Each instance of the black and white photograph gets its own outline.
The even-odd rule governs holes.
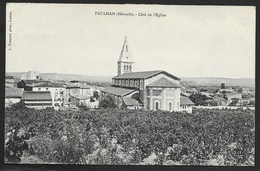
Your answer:
[[[256,6],[223,6],[211,5],[205,6],[189,5],[92,4],[31,3],[6,3],[5,105],[4,134],[4,164],[11,164],[122,165],[159,165],[182,166],[255,166],[255,94]]]

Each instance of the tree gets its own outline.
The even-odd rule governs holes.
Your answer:
[[[93,92],[93,98],[98,99],[99,97],[99,95],[97,91],[95,89]]]
[[[211,99],[209,98],[205,95],[203,95],[199,93],[194,93],[196,94],[193,94],[189,97],[192,102],[195,103],[196,106],[201,105],[203,105],[205,100]]]
[[[90,97],[90,102],[95,102],[94,98],[92,97]]]
[[[232,100],[230,104],[228,105],[231,106],[235,106],[239,101],[239,99],[237,98],[233,98],[230,100]]]
[[[223,94],[223,98],[226,100],[228,100],[227,95],[226,96],[227,92],[225,90],[221,93]]]
[[[99,106],[102,108],[116,108],[116,105],[112,97],[110,96],[107,97],[100,102]]]
[[[237,91],[241,93],[243,92],[243,88],[239,88]]]

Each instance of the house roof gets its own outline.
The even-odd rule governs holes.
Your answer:
[[[36,84],[34,85],[36,85],[44,83],[52,83],[50,81],[42,80],[22,80],[19,82],[23,81],[25,84],[30,85]]]
[[[197,93],[198,91],[194,88],[188,88],[187,87],[186,92],[193,92]]]
[[[90,96],[82,95],[70,95],[70,96],[80,100],[85,100],[90,98]]]
[[[177,80],[181,80],[180,79],[173,75],[165,71],[161,70],[156,70],[154,71],[149,71],[137,72],[125,73],[121,75],[113,77],[113,79],[146,79],[157,75],[163,73],[172,78]]]
[[[52,101],[52,99],[50,91],[24,91],[22,95],[22,100],[24,101],[28,100],[29,101]]]
[[[146,87],[158,87],[173,88],[178,88],[182,87],[180,85],[173,82],[163,77],[155,81]]]
[[[111,87],[107,87],[104,89],[100,91],[115,95],[119,96],[123,96],[133,92],[137,90],[135,89],[131,89],[119,87],[109,86]]]
[[[241,95],[242,97],[242,94],[237,92],[233,92],[231,93],[226,93],[226,96]]]
[[[6,79],[14,79],[14,76],[10,76],[6,75],[5,78]]]
[[[6,88],[5,91],[5,97],[8,98],[21,98],[23,93],[23,89],[15,88]]]
[[[90,89],[90,86],[85,85],[81,85],[80,88],[83,89]]]
[[[138,100],[139,99],[135,99],[131,97],[123,97],[123,100],[127,107],[128,106],[139,106],[143,105],[140,99]]]
[[[214,100],[219,101],[228,101],[226,99],[216,96],[214,96]]]
[[[47,82],[43,82],[45,83],[41,83],[34,86],[32,87],[63,87],[63,86],[57,83]]]
[[[68,83],[65,85],[66,89],[79,88],[81,87],[75,84],[69,83]]]
[[[180,105],[194,105],[194,103],[187,97],[181,96],[180,99]]]

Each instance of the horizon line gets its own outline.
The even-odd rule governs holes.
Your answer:
[[[215,78],[230,79],[255,79],[255,77],[231,77],[215,76],[177,76],[180,78]],[[100,76],[111,77],[115,77],[112,75],[94,75],[88,74],[90,75],[84,74],[70,73],[54,72],[39,72],[38,70],[39,73],[46,74],[65,74],[69,75],[69,74],[73,75],[86,76]],[[29,71],[9,71],[7,72],[7,70],[5,73],[24,73]],[[29,70],[31,71],[35,71],[37,70]]]

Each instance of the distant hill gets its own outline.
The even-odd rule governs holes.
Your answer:
[[[189,85],[199,86],[197,85],[212,86],[219,86],[222,84],[220,83],[225,83],[226,86],[239,86],[255,88],[255,79],[253,78],[227,78],[209,77],[183,77],[185,78],[181,78],[181,83]]]
[[[80,81],[97,82],[111,82],[111,80],[112,76],[91,76],[87,75],[71,74],[53,73],[39,73],[41,77],[45,79],[60,80],[68,81],[75,80]],[[21,78],[22,72],[7,72],[6,75],[11,75],[18,79],[19,78]]]
[[[183,84],[197,86],[201,85],[206,86],[220,86],[221,83],[225,83],[226,86],[237,86],[250,87],[254,88],[255,86],[255,79],[251,78],[237,78],[239,79],[233,78],[227,78],[207,77],[185,77],[181,78],[181,84]],[[104,82],[111,83],[111,78],[114,76],[96,76],[86,75],[72,74],[52,73],[40,73],[41,78],[56,80],[62,80],[67,81],[76,80],[80,81],[97,82]],[[7,72],[6,75],[11,75],[18,79],[21,78],[22,72]]]

